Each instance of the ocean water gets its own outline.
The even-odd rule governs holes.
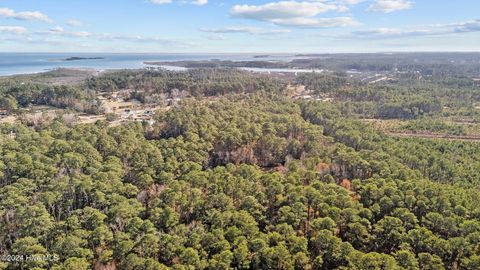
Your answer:
[[[91,68],[99,70],[112,69],[134,69],[148,67],[142,62],[149,61],[168,61],[191,60],[209,60],[213,59],[241,61],[242,60],[263,60],[267,61],[278,60],[282,60],[287,61],[297,57],[285,54],[269,55],[268,57],[256,58],[254,54],[117,54],[95,53],[0,53],[0,76],[43,72],[59,68]],[[99,57],[103,59],[90,59],[71,61],[64,61],[70,57],[81,57],[86,58]]]

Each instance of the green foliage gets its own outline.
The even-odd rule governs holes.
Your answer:
[[[68,127],[56,122],[35,131],[22,125],[0,125],[0,254],[34,254],[59,256],[55,261],[6,262],[6,269],[231,269],[475,269],[479,264],[480,230],[479,191],[470,187],[476,184],[478,169],[478,146],[472,143],[390,138],[357,121],[344,118],[336,106],[316,102],[300,104],[264,93],[241,97],[224,98],[215,102],[191,101],[157,115],[155,127],[147,128],[136,122],[109,128],[105,122]]]
[[[0,109],[7,111],[7,113],[10,113],[18,109],[18,104],[17,100],[13,97],[9,95],[7,96],[5,96],[0,99]]]
[[[13,79],[11,80],[4,80],[0,82],[0,108],[12,112],[18,109],[18,107],[26,107],[30,105],[47,105],[59,108],[69,108],[90,113],[97,113],[101,112],[99,101],[95,98],[94,93],[82,90],[79,86],[69,85],[54,85],[25,80],[18,81]]]
[[[303,73],[296,78],[296,82],[302,85],[306,85],[307,90],[311,90],[315,94],[333,93],[348,85],[346,77],[338,75],[327,75],[320,73],[321,74],[313,73]]]
[[[466,129],[464,126],[457,124],[450,124],[443,121],[437,119],[425,118],[421,118],[416,120],[410,121],[403,125],[397,128],[400,130],[405,130],[413,132],[418,132],[439,133],[455,135],[466,135]]]
[[[143,70],[137,71],[121,71],[104,73],[102,76],[95,76],[86,81],[86,87],[99,91],[113,91],[121,89],[141,89],[141,91],[134,91],[131,96],[143,102],[147,102],[152,97],[159,94],[166,94],[170,95],[175,94],[175,91],[183,91],[193,96],[210,96],[223,95],[229,93],[250,93],[259,91],[274,92],[281,90],[281,83],[277,80],[272,79],[268,77],[240,71],[235,69],[194,69],[183,72]]]

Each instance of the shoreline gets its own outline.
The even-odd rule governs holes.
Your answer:
[[[33,72],[8,74],[4,75],[0,75],[0,78],[4,78],[25,76],[29,76],[45,74],[55,72],[59,72],[63,71],[70,72],[91,72],[93,76],[97,76],[105,72],[123,70],[144,70],[148,68],[164,69],[164,70],[176,72],[188,71],[193,68],[171,65],[152,65],[144,64],[144,67],[136,68],[127,68],[129,67],[121,68],[91,68],[81,67],[77,68],[73,67],[61,67],[45,70]],[[240,67],[234,67],[233,69],[250,72],[259,73],[319,73],[328,72],[328,70],[320,69],[313,69],[277,68],[262,68]],[[209,68],[207,67],[198,67],[201,68]],[[222,68],[229,68],[227,67],[219,67]]]
[[[144,69],[147,67],[139,68],[99,68],[77,67],[79,68],[74,67],[70,68],[71,67],[57,67],[59,68],[47,69],[49,70],[35,71],[23,73],[15,73],[3,75],[0,75],[0,78],[4,78],[22,76],[29,76],[45,74],[55,72],[60,72],[64,71],[69,72],[87,72],[96,73],[96,76],[97,75],[104,72],[120,70],[135,70]]]
[[[101,73],[107,70],[104,70],[92,68],[71,68],[57,67],[59,68],[55,68],[46,70],[38,71],[34,71],[26,73],[15,73],[4,75],[0,75],[0,78],[17,77],[26,76],[30,76],[44,74],[55,72],[60,72],[64,71],[69,72],[82,72]]]

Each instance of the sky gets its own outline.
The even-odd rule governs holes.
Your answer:
[[[322,53],[357,52],[424,51],[480,51],[480,1],[474,0],[291,0],[284,1],[264,0],[60,0],[0,0],[0,52],[97,52],[176,53]]]

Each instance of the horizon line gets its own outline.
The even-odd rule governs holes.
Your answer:
[[[355,51],[343,52],[90,52],[80,51],[76,52],[62,51],[55,52],[51,51],[22,51],[14,52],[4,51],[0,51],[0,54],[12,54],[16,53],[23,54],[70,54],[135,54],[173,54],[171,55],[180,54],[199,54],[222,55],[228,55],[241,54],[245,55],[258,54],[286,55],[312,55],[319,54],[317,55],[330,54],[377,54],[400,53],[480,53],[480,50],[476,51],[465,51],[443,50],[414,50],[410,51],[388,51],[366,52]]]

